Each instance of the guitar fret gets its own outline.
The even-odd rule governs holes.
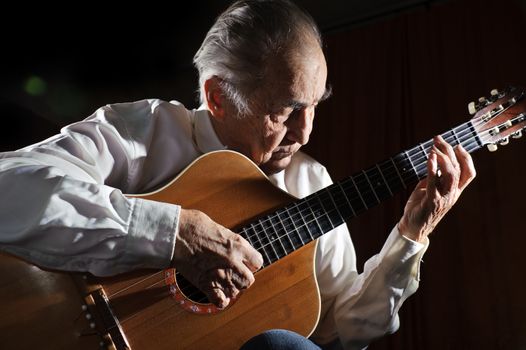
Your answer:
[[[301,242],[301,246],[303,246],[306,244],[301,234],[301,232],[303,232],[304,231],[300,229],[302,228],[306,228],[304,229],[308,230],[307,225],[299,207],[299,206],[297,203],[293,206],[295,206],[295,209],[299,215],[300,219],[302,223],[296,228],[298,228],[297,233],[298,231],[298,236]]]
[[[452,131],[453,136],[457,143],[457,145],[461,144],[461,142],[456,132],[455,133],[455,128],[454,128],[450,131]]]
[[[290,219],[287,208],[284,208],[284,210],[279,212],[278,215],[280,222],[284,229],[285,235],[284,233],[285,239],[285,240],[290,247],[288,251],[287,249],[287,254],[290,253],[296,249],[290,235],[295,229],[293,222]],[[291,221],[292,225],[288,225],[287,220]],[[293,229],[287,228],[289,226],[293,227]]]
[[[393,196],[393,193],[391,189],[378,164],[376,164],[376,168],[377,168],[379,173],[385,184],[387,189],[388,189],[390,196]]]
[[[471,152],[472,152],[483,147],[484,145],[484,144],[481,139],[472,122],[470,121],[466,124],[468,124],[468,127],[471,132],[472,138],[473,136],[475,140],[477,145],[471,150],[468,151]]]
[[[276,216],[268,216],[269,220],[275,232],[271,237],[272,240],[271,243],[274,247],[274,244],[276,241],[280,244],[275,244],[278,246],[273,248],[277,251],[278,251],[280,247],[283,251],[283,253],[280,258],[288,254],[282,242],[281,241],[281,236],[279,231],[276,227],[275,223],[274,222],[274,218],[276,218]]]
[[[252,240],[253,236],[252,238],[249,233],[247,231],[248,228],[244,228],[240,231],[242,232],[241,236],[244,238],[256,249],[259,248],[254,244],[256,243]]]
[[[422,151],[422,155],[423,154],[425,159],[428,159],[429,156],[425,149],[425,147],[421,144],[423,143],[419,143],[420,150]]]
[[[341,209],[337,204],[330,190],[330,187],[326,187],[325,190],[325,194],[326,192],[329,199],[330,199],[339,217],[338,223],[337,223],[334,225],[335,227],[340,225],[341,224],[345,221],[345,218],[341,211]]]
[[[392,196],[391,185],[383,175],[382,170],[379,163],[377,165],[365,170],[365,174],[367,175],[369,182],[376,194],[379,203],[384,199],[388,198]],[[392,186],[397,186],[397,184],[393,182]]]
[[[407,188],[404,180],[403,179],[403,178],[400,173],[392,157],[390,157],[390,161],[391,161],[395,170],[397,174],[400,179],[404,189],[406,189]]]
[[[416,176],[418,177],[418,173],[410,157],[406,151],[402,152],[404,153],[412,168]]]
[[[267,260],[267,263],[264,262],[264,265],[267,265],[271,263],[271,260],[265,248],[263,243],[260,238],[260,235],[256,229],[254,224],[249,225],[251,226],[252,230],[253,230],[258,242],[259,242],[259,246],[260,247],[256,248],[259,252],[261,248],[262,249],[264,254],[262,254],[263,258]]]
[[[264,243],[263,247],[267,250],[270,245],[270,249],[269,249],[271,253],[270,257],[272,262],[278,260],[279,256],[276,251],[272,243],[271,242],[271,238],[272,232],[270,236],[269,235],[267,231],[272,229],[272,226],[271,226],[266,218],[264,218],[259,221],[263,230],[264,235],[263,236],[263,243]],[[274,259],[272,256],[272,252],[275,257]],[[268,250],[267,253],[268,255]]]
[[[331,200],[338,213],[340,218],[339,222],[343,223],[349,218],[353,216],[353,212],[350,206],[348,201],[345,197],[345,194],[342,189],[339,183],[326,187],[326,191],[330,200]]]
[[[344,219],[340,210],[334,199],[331,195],[330,190],[329,192],[330,187],[327,187],[317,192],[319,200],[323,210],[330,221],[331,226],[330,230],[338,226],[344,222]],[[322,232],[326,232],[325,230]]]
[[[311,239],[313,240],[318,237],[320,236],[316,234],[317,229],[319,229],[320,232],[324,232],[323,231],[317,217],[315,216],[314,216],[314,220],[310,222],[316,224],[316,226],[313,225],[309,225],[309,234],[311,235]],[[315,232],[315,234],[312,233]],[[313,214],[314,215],[314,211]],[[312,209],[311,210],[312,212]]]
[[[345,182],[342,182],[343,187],[348,199],[357,215],[367,209],[364,205],[364,203],[361,198],[357,188],[351,178],[347,178]]]
[[[286,206],[285,210],[287,213],[287,220],[290,221],[291,227],[294,229],[289,230],[287,236],[291,243],[293,251],[303,246],[298,231],[295,221],[293,217],[294,214],[291,214],[289,208],[287,207]]]
[[[453,137],[453,132],[452,130],[448,130],[448,131],[442,134],[442,137],[447,143],[452,145],[453,147],[454,145],[454,144],[449,142],[448,139],[450,139],[452,135]]]
[[[343,187],[341,182],[338,182],[338,186],[340,187],[341,191],[342,192],[344,197],[348,204],[353,214],[353,216],[356,216],[356,213],[348,198],[346,193]]]
[[[303,213],[307,214],[302,216],[306,224],[306,230],[308,234],[306,241],[307,243],[315,239],[316,234],[317,235],[316,231],[321,230],[321,228],[317,222],[315,215],[306,197],[300,205],[302,215]]]
[[[372,190],[372,192],[376,198],[377,202],[380,203],[380,200],[367,174],[365,171],[362,171],[369,185]]]
[[[326,208],[323,204],[320,197],[320,193],[318,193],[312,196],[316,198],[316,203],[313,203],[312,200],[309,200],[309,203],[311,203],[311,209],[315,216],[317,222],[320,227],[320,235],[333,229],[336,225],[334,224],[330,215],[331,211]]]
[[[361,200],[364,205],[365,209],[368,209],[368,207],[358,188],[354,179],[352,175],[350,178],[355,188],[357,193],[359,196]]]

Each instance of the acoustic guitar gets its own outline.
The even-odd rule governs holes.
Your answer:
[[[306,336],[311,334],[317,323],[320,311],[320,300],[313,268],[316,239],[352,218],[426,177],[427,173],[426,162],[433,140],[428,140],[302,199],[296,199],[274,187],[256,165],[240,154],[229,151],[213,152],[200,157],[167,186],[155,192],[136,196],[148,199],[179,204],[186,208],[198,209],[206,213],[215,221],[238,232],[264,256],[264,267],[256,273],[256,282],[223,311],[208,303],[205,296],[190,284],[172,268],[162,271],[138,271],[109,278],[97,278],[87,275],[47,271],[6,254],[0,255],[0,292],[2,307],[0,317],[0,349],[145,349],[236,349],[252,336],[273,328],[290,329]],[[443,138],[452,145],[462,144],[470,153],[486,146],[492,151],[512,138],[519,138],[526,129],[526,99],[524,89],[511,87],[501,91],[492,91],[490,97],[468,104],[472,119],[442,134]]]

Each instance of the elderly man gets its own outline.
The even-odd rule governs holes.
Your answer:
[[[214,222],[205,213],[176,205],[126,197],[122,193],[143,193],[161,187],[202,154],[221,149],[235,150],[247,156],[266,173],[274,184],[296,196],[303,197],[331,183],[325,168],[298,150],[310,140],[316,106],[329,95],[326,87],[327,71],[319,32],[311,17],[287,0],[239,0],[217,18],[193,60],[199,72],[201,107],[191,111],[176,101],[146,100],[104,106],[83,121],[65,127],[59,135],[21,150],[2,154],[0,161],[0,242],[3,250],[49,268],[73,271],[87,271],[100,276],[113,275],[140,268],[164,268],[173,265],[217,306],[226,307],[235,296],[254,282],[254,274],[263,264],[263,257],[241,236]],[[394,227],[380,253],[369,260],[361,274],[357,273],[355,252],[349,233],[343,225],[319,239],[316,255],[316,273],[322,301],[321,319],[311,339],[320,344],[348,348],[363,348],[376,338],[396,330],[399,324],[397,313],[403,301],[417,289],[419,262],[428,244],[427,237],[475,175],[470,155],[459,146],[454,149],[437,137],[428,159],[428,175],[434,179],[440,167],[440,181],[422,181],[411,196],[399,224]],[[271,348],[317,348],[311,341],[285,331],[271,331],[256,338],[244,346],[252,348],[267,344]]]

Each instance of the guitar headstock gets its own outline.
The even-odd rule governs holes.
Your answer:
[[[482,97],[476,102],[471,102],[468,106],[469,113],[474,115],[471,121],[482,144],[487,146],[490,151],[496,151],[499,145],[505,145],[509,143],[510,138],[520,138],[523,132],[526,132],[526,93],[524,89],[516,87],[508,87],[503,90],[492,90],[489,97]]]

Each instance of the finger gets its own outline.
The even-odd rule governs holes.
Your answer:
[[[217,285],[216,286],[203,290],[203,291],[207,297],[210,302],[220,308],[224,308],[228,306],[230,302],[230,298],[227,297],[224,292],[222,288]]]
[[[239,294],[240,290],[235,284],[234,282],[235,276],[229,268],[228,271],[228,279],[222,282],[222,291],[226,298],[230,299],[234,298]]]
[[[434,151],[436,152],[438,168],[440,169],[441,174],[440,178],[440,182],[437,186],[437,188],[442,195],[450,192],[458,187],[458,180],[459,176],[460,168],[456,169],[453,165],[449,156],[445,154],[438,148],[434,147]]]
[[[213,269],[202,275],[201,289],[206,295],[211,303],[215,304],[217,306],[223,308],[229,304],[231,298],[238,294],[240,292],[233,283],[232,278],[233,273],[231,269],[227,268],[228,269]]]
[[[459,163],[456,157],[455,151],[451,145],[445,141],[441,135],[439,135],[434,138],[435,144],[435,145],[441,152],[449,157],[452,164],[454,168],[458,169],[459,167]]]
[[[461,191],[464,190],[467,185],[474,179],[476,175],[476,171],[474,165],[473,160],[470,154],[460,145],[454,149],[457,155],[457,158],[459,161],[461,172],[458,186]]]
[[[437,187],[437,180],[436,182],[438,169],[437,158],[437,154],[434,147],[429,154],[429,157],[427,163],[427,167],[428,175],[427,179],[426,188],[427,193],[431,196],[435,196],[438,190]]]
[[[227,288],[224,289],[223,292],[230,302],[231,300],[237,297],[237,296],[241,291],[232,285],[231,287]]]
[[[237,266],[235,266],[235,270],[232,273],[231,280],[234,286],[240,289],[245,289],[249,287],[254,283],[255,279],[253,274],[248,268],[245,264],[240,264]]]
[[[244,264],[239,264],[240,268],[231,269],[233,268],[217,269],[210,272],[208,280],[211,287],[221,290],[225,297],[230,298],[234,297],[238,294],[240,290],[248,288],[254,281],[254,278],[252,274]]]
[[[261,268],[263,264],[263,257],[249,242],[239,235],[238,234],[236,238],[240,245],[240,251],[242,254],[242,260],[245,265],[249,268],[251,272],[255,272]]]

